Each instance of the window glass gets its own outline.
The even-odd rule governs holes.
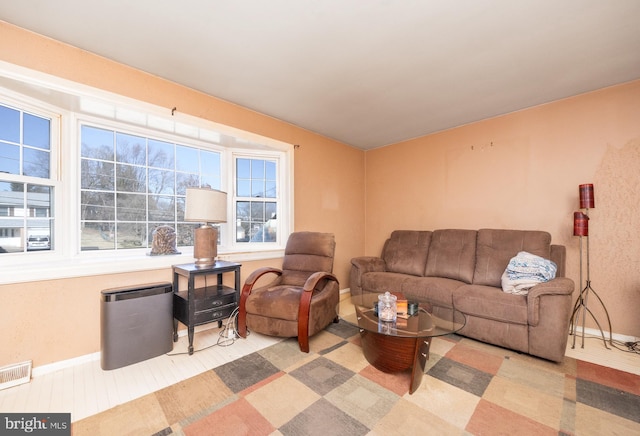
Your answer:
[[[114,162],[108,162],[85,159],[81,159],[81,170],[82,174],[81,181],[81,187],[84,189],[107,190],[113,190],[115,181],[114,174]]]
[[[116,182],[118,191],[131,192],[145,192],[147,188],[147,172],[146,167],[136,166],[131,165],[117,164],[116,167]]]
[[[51,120],[14,109],[0,104],[0,172],[4,173],[36,177],[45,179],[50,177],[50,162]]]
[[[221,180],[220,153],[182,144],[178,144],[123,132],[82,125],[81,132],[82,153],[81,164],[81,250],[103,250],[145,248],[151,247],[153,240],[153,231],[157,226],[168,225],[176,229],[177,245],[193,245],[192,233],[197,224],[184,223],[184,198],[187,187],[200,187],[212,182],[218,189]]]
[[[87,158],[102,159],[110,161],[114,160],[115,145],[114,133],[115,132],[88,126],[82,126],[81,131],[81,156]]]
[[[176,146],[176,169],[179,171],[192,173],[197,174],[199,173],[198,150],[194,148],[187,147],[181,146]]]
[[[20,174],[20,148],[21,147],[0,142],[0,172],[4,173],[13,174]]]
[[[25,113],[24,117],[23,138],[24,136],[23,144],[45,150],[50,150],[50,120],[40,117]]]
[[[20,143],[20,111],[1,105],[0,106],[0,140],[16,143]]]
[[[49,186],[51,175],[51,119],[29,113],[17,108],[0,105],[0,253],[51,250],[53,246],[53,186]],[[39,178],[43,180],[43,184],[31,184],[25,179],[21,181],[22,176]],[[2,180],[2,173],[19,176],[18,180]]]
[[[50,154],[48,152],[35,149],[31,149],[25,147],[23,151],[24,156],[23,157],[24,162],[23,165],[23,175],[42,178],[50,178],[49,163]]]
[[[277,170],[276,161],[263,159],[236,158],[236,205],[235,209],[236,219],[236,242],[245,242],[260,243],[277,241],[277,201],[258,200],[267,198],[277,200],[277,185],[276,174]]]
[[[145,138],[127,134],[116,133],[116,161],[119,162],[140,165],[146,165],[146,142]]]
[[[14,182],[0,182],[0,253],[12,253],[17,252],[51,250],[52,246],[53,225],[52,206],[52,197],[53,189],[49,186],[29,184]]]
[[[170,143],[153,140],[148,140],[148,149],[149,167],[173,169],[175,160],[174,155],[174,145]]]
[[[81,216],[86,220],[96,221],[115,220],[115,208],[114,193],[108,192],[98,192],[83,190],[81,193]]]

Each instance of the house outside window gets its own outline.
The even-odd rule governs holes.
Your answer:
[[[37,114],[19,106],[0,105],[0,254],[33,251],[51,250],[53,245],[53,232],[55,220],[53,212],[53,205],[55,178],[55,170],[52,166],[52,133],[58,130],[56,115]]]

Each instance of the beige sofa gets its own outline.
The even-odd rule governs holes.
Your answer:
[[[453,307],[466,315],[466,324],[459,334],[482,341],[558,362],[562,361],[568,337],[574,281],[564,277],[566,251],[564,246],[551,244],[551,236],[548,232],[492,229],[470,230],[445,229],[432,231],[397,230],[393,232],[385,244],[380,257],[358,257],[351,260],[350,289],[352,295],[373,292],[397,291],[403,293],[409,300],[426,301],[438,306]],[[516,295],[503,292],[501,278],[510,260],[522,250],[553,261],[557,266],[556,278],[536,285],[525,295]]]

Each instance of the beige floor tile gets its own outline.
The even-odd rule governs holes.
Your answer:
[[[554,371],[550,371],[545,368],[533,366],[525,362],[513,359],[504,359],[497,374],[498,376],[511,381],[537,389],[551,395],[562,398],[564,395],[564,381],[565,375]]]
[[[500,377],[494,377],[487,388],[483,396],[484,399],[516,413],[527,417],[555,429],[559,429],[562,411],[563,401],[563,395],[551,395],[543,392],[535,388]]]
[[[73,423],[72,431],[74,436],[100,436],[154,434],[166,428],[170,425],[157,398],[153,393],[108,410],[100,414]]]
[[[309,338],[310,347],[310,351],[316,351],[323,350],[327,348],[331,347],[345,340],[344,339],[325,330],[324,330]]]
[[[412,394],[403,396],[406,400],[459,428],[465,428],[475,409],[480,399],[479,397],[432,377],[425,376],[420,387]]]
[[[369,435],[416,435],[419,428],[419,434],[428,435],[461,435],[465,434],[463,427],[459,427],[444,419],[436,414],[425,410],[414,403],[403,398],[399,400],[389,413],[382,419],[377,424]]]
[[[579,402],[576,406],[576,415],[575,420],[576,434],[583,436],[622,435],[620,436],[635,435],[640,435],[640,424],[612,414],[588,406]]]
[[[176,384],[160,390],[154,394],[158,400],[166,415],[168,420],[172,423],[180,421],[224,401],[233,394],[221,379],[212,371],[208,371],[194,377],[187,379]]]
[[[324,356],[339,364],[357,373],[359,372],[369,364],[363,354],[361,347],[358,346],[352,343],[348,343]]]
[[[456,346],[456,342],[451,341],[443,338],[433,338],[433,339],[430,345],[430,354],[436,354],[440,356],[445,356],[452,348]]]
[[[247,395],[245,399],[257,410],[275,427],[280,427],[320,398],[320,396],[302,383],[287,374],[281,377]]]

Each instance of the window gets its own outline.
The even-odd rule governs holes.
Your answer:
[[[183,222],[186,187],[211,187],[228,193],[228,221],[220,224],[219,255],[230,261],[259,260],[281,256],[289,233],[293,226],[293,145],[160,107],[0,62],[0,251],[4,268],[0,268],[0,283],[4,283],[157,269],[192,261],[193,229],[199,224]],[[172,256],[149,256],[155,227],[164,223],[175,228],[180,254]]]
[[[236,242],[252,242],[261,243],[277,241],[277,212],[278,208],[277,161],[268,159],[236,158],[235,199],[236,227]]]
[[[104,128],[87,125],[81,125],[81,250],[110,250],[151,247],[154,229],[161,225],[168,225],[176,229],[177,246],[193,246],[193,230],[196,225],[183,222],[186,187],[206,187],[221,189],[221,157],[219,152],[212,151]]]
[[[54,182],[52,178],[52,166],[51,161],[53,118],[32,113],[22,108],[0,105],[0,253],[11,253],[51,249],[54,222],[53,209]]]

